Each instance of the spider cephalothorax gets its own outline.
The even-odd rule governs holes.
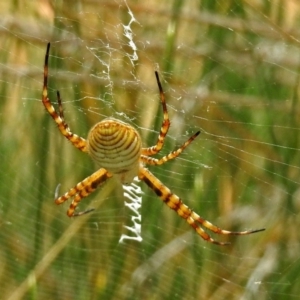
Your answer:
[[[224,230],[214,225],[201,217],[184,204],[180,198],[172,192],[144,166],[148,164],[151,165],[161,165],[168,161],[177,157],[198,135],[199,131],[192,136],[178,149],[159,159],[150,156],[157,154],[162,149],[170,124],[164,93],[157,72],[155,74],[159,89],[161,102],[163,110],[163,121],[156,145],[147,148],[143,148],[139,133],[130,125],[114,118],[107,118],[94,125],[90,131],[86,139],[72,133],[67,123],[65,122],[60,94],[57,91],[58,113],[55,109],[48,98],[48,89],[47,85],[48,77],[48,61],[49,57],[50,43],[48,43],[45,59],[44,70],[44,80],[42,97],[42,101],[46,109],[57,125],[62,135],[66,137],[75,147],[84,152],[88,153],[100,168],[90,176],[86,178],[75,186],[62,196],[55,199],[55,203],[59,204],[63,203],[70,198],[74,198],[67,212],[68,217],[78,216],[91,211],[92,209],[81,212],[75,213],[75,210],[82,198],[86,197],[90,194],[109,178],[113,176],[118,178],[124,184],[131,183],[135,176],[142,180],[172,209],[189,224],[193,227],[196,231],[204,240],[220,245],[225,245],[229,243],[216,241],[207,234],[202,227],[206,228],[217,234],[230,235],[245,235],[265,230],[263,229],[235,232]]]

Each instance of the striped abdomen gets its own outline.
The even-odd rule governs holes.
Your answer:
[[[118,120],[112,118],[108,118],[96,124],[89,132],[87,140],[89,154],[99,167],[105,168],[110,173],[119,177],[120,181],[125,184],[132,182],[133,178],[138,175],[139,164],[139,160],[141,152],[141,139],[137,131],[130,125]]]

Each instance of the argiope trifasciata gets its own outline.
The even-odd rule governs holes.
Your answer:
[[[42,101],[46,109],[57,125],[62,135],[66,137],[75,147],[84,152],[88,153],[91,157],[101,168],[69,190],[66,194],[55,199],[55,204],[61,204],[73,196],[73,200],[67,212],[68,217],[80,216],[93,210],[91,209],[81,212],[75,213],[75,210],[82,198],[86,197],[93,192],[110,177],[114,176],[118,178],[122,184],[131,183],[135,176],[144,181],[162,200],[166,204],[188,223],[205,240],[218,245],[226,245],[226,242],[219,242],[210,237],[202,228],[203,227],[217,234],[230,235],[246,235],[265,230],[263,229],[235,232],[224,230],[214,225],[201,217],[182,202],[180,198],[174,194],[158,179],[147,169],[143,165],[161,165],[170,160],[174,159],[181,154],[184,149],[199,135],[200,131],[197,132],[192,136],[178,149],[159,159],[154,158],[149,156],[155,155],[162,149],[170,124],[164,93],[157,72],[155,74],[159,90],[163,113],[163,121],[156,145],[147,148],[143,148],[141,139],[139,134],[132,126],[114,118],[106,118],[92,127],[86,139],[72,133],[64,118],[62,104],[59,92],[57,90],[58,112],[55,110],[48,97],[48,89],[47,85],[48,77],[48,63],[50,47],[50,43],[48,43],[45,57]]]

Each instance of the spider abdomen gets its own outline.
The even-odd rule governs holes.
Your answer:
[[[108,118],[96,124],[90,131],[87,139],[88,147],[88,151],[93,160],[101,167],[105,168],[109,172],[118,176],[122,183],[130,183],[138,173],[139,159],[141,152],[141,139],[137,131],[130,125],[118,120],[112,118]]]

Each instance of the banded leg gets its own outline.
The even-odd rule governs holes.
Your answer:
[[[148,170],[142,167],[141,166],[139,173],[139,178],[145,182],[170,208],[176,211],[178,215],[185,219],[188,224],[193,227],[198,234],[205,240],[212,243],[219,245],[227,245],[231,243],[217,241],[210,237],[200,226],[200,225],[204,227],[217,234],[230,235],[246,235],[265,230],[264,229],[252,230],[247,231],[235,232],[224,230],[214,225],[208,221],[204,219],[194,212],[187,206],[186,206],[178,196],[174,194],[165,186]]]
[[[155,71],[155,74],[157,82],[159,89],[160,97],[163,110],[163,120],[158,139],[156,145],[148,148],[142,148],[142,155],[145,155],[150,156],[156,154],[162,149],[164,142],[165,136],[166,136],[170,126],[170,122],[166,104],[165,97],[160,81],[159,76],[157,71]]]
[[[200,134],[200,131],[198,131],[185,142],[181,147],[165,156],[159,159],[154,158],[142,155],[141,154],[141,159],[145,164],[156,165],[161,165],[170,160],[175,158],[179,156],[188,145]]]
[[[55,199],[55,203],[58,205],[63,203],[69,199],[70,198],[74,196],[73,200],[67,212],[67,214],[69,217],[81,215],[91,211],[91,209],[89,210],[77,213],[74,213],[77,206],[81,200],[81,199],[86,197],[90,194],[95,190],[96,190],[99,185],[112,176],[107,170],[102,168],[94,173],[90,176],[86,178],[75,186],[62,196],[59,197]]]
[[[55,109],[51,103],[48,97],[48,63],[50,47],[50,43],[48,43],[45,57],[44,72],[44,81],[43,86],[42,101],[46,109],[51,116],[57,124],[60,131],[75,147],[84,152],[87,152],[86,141],[86,140],[71,132],[69,127],[65,121],[64,118],[62,107],[61,100],[59,93],[60,92],[57,92],[57,96],[59,108],[59,113],[57,113]]]

